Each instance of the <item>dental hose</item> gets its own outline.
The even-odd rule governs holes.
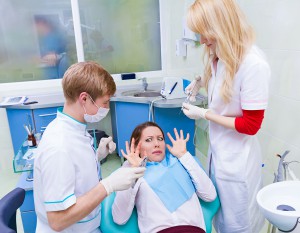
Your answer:
[[[155,122],[154,111],[154,107],[153,109],[154,102],[160,100],[165,99],[162,97],[158,97],[160,98],[157,98],[151,101],[149,105],[149,110],[148,121],[150,121]]]

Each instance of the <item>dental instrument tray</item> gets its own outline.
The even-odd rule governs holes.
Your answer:
[[[34,160],[36,153],[37,148],[35,147],[29,147],[26,139],[23,143],[21,147],[19,149],[17,153],[14,157],[13,162],[13,168],[15,173],[18,173],[31,171],[33,170]]]

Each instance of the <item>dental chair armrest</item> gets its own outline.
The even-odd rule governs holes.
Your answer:
[[[113,193],[104,199],[101,204],[101,221],[100,228],[102,233],[119,233],[126,232],[135,233],[139,233],[138,223],[137,218],[137,212],[135,207],[134,209],[131,216],[127,222],[127,223],[123,225],[119,225],[117,224],[113,221],[112,212],[112,207],[115,197],[115,192],[113,192]]]
[[[206,202],[202,200],[199,197],[199,199],[201,206],[205,223],[206,227],[206,233],[211,233],[212,231],[212,221],[215,215],[219,209],[220,207],[220,201],[218,197],[218,195],[215,200],[211,202]]]

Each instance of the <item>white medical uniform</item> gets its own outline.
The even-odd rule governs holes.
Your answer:
[[[258,233],[263,224],[264,220],[258,208],[256,201],[256,194],[262,186],[261,170],[262,166],[261,152],[257,137],[239,133],[235,130],[229,129],[210,121],[209,126],[210,141],[209,160],[210,173],[213,180],[215,180],[217,189],[221,204],[221,208],[218,212],[215,218],[215,227],[218,233]],[[234,78],[232,101],[228,104],[224,103],[220,94],[220,90],[224,79],[225,64],[219,60],[217,64],[217,71],[215,71],[212,64],[212,77],[209,82],[208,95],[209,109],[219,115],[231,117],[235,117],[242,116],[242,109],[247,110],[259,110],[266,109],[268,101],[268,94],[270,75],[270,69],[261,52],[256,46],[253,46],[246,56]]]
[[[196,189],[196,193],[194,193],[190,199],[173,212],[170,212],[152,189],[144,178],[140,178],[134,187],[124,191],[117,192],[112,209],[113,218],[116,223],[121,225],[126,223],[131,216],[134,205],[137,208],[139,229],[141,233],[152,233],[175,226],[184,225],[189,225],[199,227],[205,230],[205,224],[202,211],[198,197],[198,196],[205,201],[213,201],[216,197],[216,191],[210,179],[203,170],[189,153],[187,153],[179,159],[179,160],[188,172]],[[126,161],[123,166],[129,166]]]
[[[38,155],[35,160],[34,169],[34,194],[35,208],[37,216],[37,225],[36,232],[41,233],[52,233],[57,232],[50,228],[47,218],[47,212],[65,210],[76,203],[76,199],[86,193],[97,185],[99,181],[98,174],[98,161],[92,145],[92,138],[86,130],[86,124],[77,121],[64,113],[59,109],[57,113],[57,118],[49,124],[38,147]],[[66,233],[73,232],[81,233],[100,232],[98,228],[100,224],[100,206],[92,211],[88,216],[60,232]]]

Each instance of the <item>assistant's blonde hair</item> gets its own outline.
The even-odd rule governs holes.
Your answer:
[[[208,83],[212,74],[211,65],[212,61],[218,57],[225,65],[225,77],[220,93],[225,103],[229,103],[232,96],[234,77],[240,66],[249,48],[253,45],[255,37],[253,29],[247,22],[245,16],[237,4],[234,0],[196,0],[194,4],[189,8],[187,18],[187,24],[191,30],[202,35],[208,39],[215,40],[216,42],[216,49],[215,53],[206,46],[204,57],[205,68],[204,75],[204,81],[206,89],[208,89]]]
[[[95,100],[99,97],[106,95],[110,95],[110,96],[114,94],[116,90],[116,86],[114,81],[111,75],[101,66],[95,62],[91,61],[83,62],[76,63],[70,66],[65,73],[62,80],[62,84],[64,95],[67,101],[72,103],[76,101],[79,96],[81,92],[86,92],[90,95],[93,100]]]

